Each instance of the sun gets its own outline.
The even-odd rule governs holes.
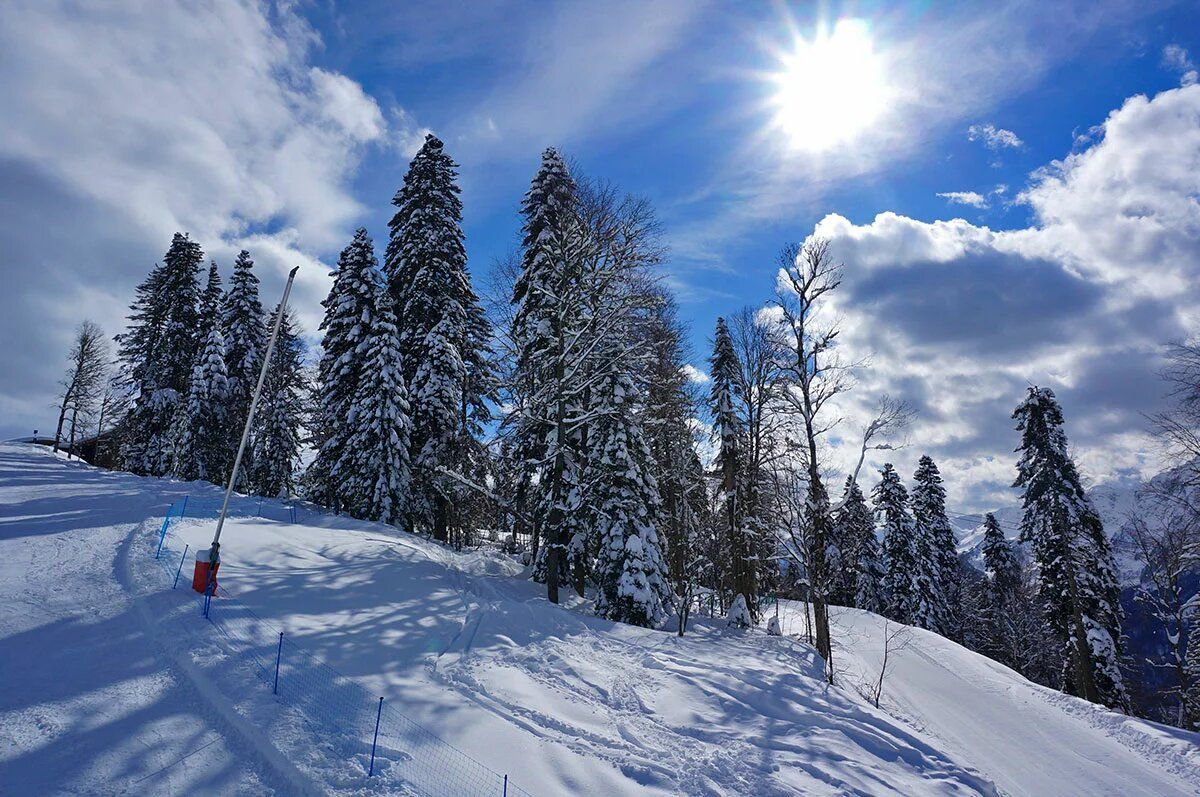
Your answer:
[[[769,78],[776,87],[772,102],[775,111],[774,124],[787,138],[793,148],[811,152],[822,152],[852,141],[870,128],[883,114],[889,103],[889,89],[883,60],[876,51],[868,22],[860,19],[841,19],[831,28],[822,25],[809,40],[797,36],[791,51],[780,56],[781,69]]]

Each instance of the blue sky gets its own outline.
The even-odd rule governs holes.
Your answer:
[[[702,368],[715,317],[771,298],[775,252],[816,232],[831,239],[848,272],[840,303],[850,351],[873,359],[845,412],[847,438],[880,392],[903,395],[921,412],[896,463],[906,473],[926,450],[943,462],[956,508],[981,510],[1007,501],[1015,437],[1008,414],[1030,381],[1059,390],[1083,467],[1096,481],[1130,478],[1157,467],[1141,416],[1162,402],[1155,373],[1161,343],[1196,333],[1200,143],[1191,131],[1200,115],[1194,60],[1200,55],[1200,10],[1195,3],[525,3],[317,2],[273,5],[217,0],[200,8],[173,2],[94,6],[17,0],[0,9],[0,260],[6,290],[0,308],[0,437],[51,426],[54,390],[72,326],[86,314],[115,334],[133,288],[179,228],[191,232],[223,267],[246,245],[262,267],[268,293],[291,263],[303,266],[296,304],[311,329],[317,322],[326,268],[357,225],[367,226],[382,249],[391,199],[422,132],[433,129],[461,164],[468,250],[477,280],[517,242],[519,201],[544,146],[557,145],[585,171],[654,201],[673,254],[665,272],[694,328],[695,364]],[[863,26],[887,81],[887,102],[870,127],[822,152],[798,149],[773,121],[781,58],[841,18]]]

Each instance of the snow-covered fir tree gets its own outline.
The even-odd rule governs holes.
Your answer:
[[[581,232],[576,205],[576,186],[558,152],[551,147],[542,154],[542,162],[522,203],[523,235],[520,273],[514,284],[512,302],[515,307],[511,335],[517,358],[514,380],[520,384],[522,405],[514,408],[516,449],[526,458],[531,493],[527,505],[534,524],[538,576],[546,581],[549,599],[557,603],[559,586],[569,580],[568,546],[571,534],[568,521],[578,497],[580,442],[568,422],[580,405],[580,381],[586,377],[577,356],[587,349],[580,335],[587,320],[579,316],[582,304],[578,299],[582,271],[577,249]]]
[[[743,596],[752,615],[757,611],[757,588],[754,569],[750,561],[750,542],[745,524],[743,501],[745,493],[745,459],[743,449],[745,430],[741,417],[737,414],[734,403],[739,386],[740,365],[725,318],[717,318],[713,352],[710,361],[711,382],[709,406],[713,421],[713,432],[718,444],[715,462],[720,517],[730,554],[729,569],[729,588],[734,596]]]
[[[229,286],[219,311],[226,344],[226,369],[228,384],[228,406],[233,425],[239,429],[249,413],[252,396],[260,371],[267,338],[266,323],[259,295],[259,280],[253,269],[254,264],[248,251],[241,250],[235,260]],[[244,455],[244,466],[238,476],[238,484],[243,484],[254,468],[253,462],[258,446],[250,445]],[[228,442],[230,463],[235,455],[239,438],[235,433]]]
[[[835,514],[833,526],[833,544],[837,551],[836,568],[833,573],[830,598],[835,603],[858,607],[857,598],[861,569],[871,564],[878,565],[878,550],[872,513],[859,486],[852,476],[848,476],[842,497]]]
[[[929,616],[916,618],[917,624],[947,636],[951,636],[951,629],[957,625],[952,597],[957,591],[958,561],[956,541],[945,508],[945,491],[940,473],[934,461],[927,455],[921,457],[914,475],[911,502],[916,547],[918,588],[925,593]]]
[[[253,454],[246,469],[251,490],[257,494],[272,497],[286,497],[295,493],[296,475],[300,462],[301,432],[304,416],[304,404],[309,387],[304,369],[305,346],[297,330],[290,310],[285,309],[257,409],[253,427],[252,448]]]
[[[1190,617],[1190,628],[1187,638],[1184,667],[1186,682],[1183,695],[1185,726],[1194,730],[1200,730],[1200,597],[1193,597],[1192,601],[1193,605]]]
[[[208,328],[201,347],[197,352],[185,400],[180,404],[176,414],[173,447],[172,473],[175,477],[186,480],[202,479],[221,484],[228,476],[229,460],[227,439],[233,433],[228,412],[228,393],[225,366],[225,347],[218,310],[221,297],[221,285],[217,268],[214,262],[210,267],[207,284],[201,298],[200,321]]]
[[[1121,621],[1120,590],[1111,547],[1100,519],[1085,494],[1076,466],[1069,452],[1062,411],[1052,389],[1033,387],[1012,415],[1022,436],[1016,486],[1022,490],[1021,541],[1030,543],[1038,569],[1040,591],[1048,621],[1061,647],[1063,686],[1068,692],[1114,708],[1127,709],[1128,700],[1118,665]]]
[[[653,473],[653,459],[641,425],[641,410],[633,377],[618,363],[594,389],[590,410],[596,417],[589,439],[588,483],[597,512],[595,517],[598,552],[595,568],[599,589],[596,604],[597,613],[609,619],[655,628],[665,617],[673,600],[657,528],[661,511],[660,499]]]
[[[1003,663],[1009,664],[1011,613],[1018,609],[1017,602],[1022,579],[1021,566],[1013,546],[1005,536],[994,514],[989,513],[985,516],[982,549],[985,572],[985,581],[982,599],[982,611],[983,636],[980,647],[981,651]]]
[[[855,586],[854,607],[881,614],[886,611],[886,601],[885,588],[887,572],[878,541],[873,532],[862,540],[858,555],[857,581]]]
[[[1013,546],[1004,534],[994,514],[987,512],[984,522],[984,534],[982,550],[989,593],[993,596],[992,603],[1003,603],[1010,599],[1019,587],[1021,576],[1021,567]]]
[[[354,467],[354,453],[349,444],[354,431],[348,420],[364,378],[365,364],[372,332],[378,321],[377,303],[380,293],[381,278],[371,239],[365,229],[359,229],[350,244],[341,252],[330,293],[323,302],[325,315],[319,329],[324,332],[321,358],[318,364],[317,410],[314,423],[317,448],[317,454],[305,475],[305,492],[311,500],[339,511],[350,508],[343,496],[343,482],[353,474],[345,469]]]
[[[706,543],[704,539],[711,531],[704,471],[697,452],[691,423],[695,413],[695,403],[685,369],[687,364],[684,349],[686,330],[678,320],[675,302],[668,294],[661,294],[655,303],[647,328],[648,361],[644,427],[654,464],[654,474],[662,502],[659,529],[667,555],[668,579],[677,597],[680,634],[686,630],[688,614],[696,587],[710,580],[713,564],[700,556]]]
[[[375,317],[367,338],[363,372],[346,420],[350,433],[345,454],[338,470],[340,488],[354,516],[398,525],[406,523],[411,493],[411,473],[409,459],[409,440],[411,425],[407,395],[402,372],[399,339],[395,324],[391,298],[385,287],[380,283],[375,304]]]
[[[201,247],[182,233],[176,233],[162,261],[137,289],[126,332],[119,337],[120,355],[130,379],[133,405],[123,425],[126,439],[121,452],[121,460],[126,470],[145,475],[164,476],[171,468],[177,408],[186,394],[197,350],[203,342],[199,314],[199,291],[198,276],[203,258]]]
[[[889,462],[881,469],[881,480],[873,492],[874,511],[884,534],[883,547],[887,573],[885,580],[886,613],[891,619],[908,624],[919,624],[930,616],[927,595],[922,591],[927,586],[920,581],[914,523],[910,512],[907,492],[897,472]]]
[[[396,310],[404,379],[410,390],[412,420],[413,508],[416,523],[441,541],[461,536],[465,509],[475,495],[460,482],[442,472],[446,467],[478,480],[486,469],[478,442],[482,422],[488,418],[487,401],[495,392],[495,378],[489,360],[490,328],[467,272],[456,165],[435,135],[427,134],[392,202],[398,208],[389,224],[391,234],[384,265]]]

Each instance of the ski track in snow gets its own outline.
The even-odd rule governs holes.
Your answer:
[[[534,794],[640,795],[943,794],[1198,794],[1197,736],[1109,713],[1023,681],[1005,668],[923,631],[896,658],[878,711],[847,685],[828,687],[813,649],[793,638],[729,630],[700,617],[686,636],[614,624],[589,615],[587,602],[573,596],[555,608],[512,560],[488,549],[460,553],[379,525],[314,514],[297,525],[243,516],[227,523],[221,576],[244,604],[359,686],[365,708],[374,695]],[[20,446],[0,445],[0,684],[0,794],[394,794],[395,779],[366,779],[363,747],[325,734],[272,697],[238,651],[203,619],[185,587],[173,593],[147,550],[167,503],[188,492],[195,501],[220,495],[216,488],[98,471]],[[881,618],[852,610],[837,610],[845,681],[865,678],[876,664]],[[200,516],[174,527],[179,545],[207,546],[213,519]],[[378,763],[386,770],[407,754],[387,749]]]

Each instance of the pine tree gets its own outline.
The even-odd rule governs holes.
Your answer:
[[[321,358],[318,364],[317,429],[317,454],[305,475],[305,491],[314,502],[339,510],[350,508],[343,495],[342,486],[354,465],[354,454],[349,441],[355,431],[348,419],[365,377],[365,363],[373,330],[378,322],[377,306],[381,279],[371,240],[365,229],[359,229],[350,244],[341,252],[330,293],[324,301],[325,315],[320,328],[324,333]]]
[[[477,439],[481,433],[481,421],[488,419],[487,401],[495,393],[495,378],[489,359],[490,327],[467,274],[456,163],[444,152],[441,140],[428,133],[392,202],[398,208],[389,225],[391,233],[385,260],[389,289],[395,302],[404,380],[410,388],[413,426],[411,446],[414,465],[414,510],[420,525],[431,530],[436,539],[446,541],[452,533],[461,537],[463,524],[456,509],[471,500],[459,481],[442,474],[441,468],[452,468],[477,477],[484,468]]]
[[[399,340],[390,296],[382,284],[377,294],[375,319],[368,336],[362,376],[346,421],[350,429],[346,462],[339,470],[341,488],[354,515],[361,518],[395,524],[406,522],[411,492],[411,476],[409,462],[409,439],[411,424],[407,395],[402,373]]]
[[[235,260],[229,288],[223,299],[220,311],[222,328],[226,343],[226,369],[228,381],[228,407],[232,424],[238,430],[244,424],[249,411],[253,393],[261,369],[262,357],[266,348],[267,328],[259,293],[259,280],[253,271],[253,262],[247,250],[242,250]],[[244,455],[244,466],[238,477],[238,484],[242,485],[254,468],[254,456],[259,447],[251,444]],[[240,438],[235,432],[228,441],[228,457],[231,464]]]
[[[517,408],[516,450],[526,457],[526,467],[535,472],[525,481],[537,489],[528,504],[535,521],[535,545],[542,540],[537,556],[537,574],[546,581],[549,600],[557,603],[559,585],[569,580],[568,545],[570,540],[569,517],[579,482],[579,441],[568,424],[572,411],[579,408],[578,381],[583,375],[578,362],[568,355],[568,346],[579,344],[580,304],[576,301],[582,269],[575,250],[580,234],[576,205],[576,186],[558,152],[551,147],[543,153],[541,164],[522,203],[523,229],[521,271],[514,285],[512,301],[515,306],[511,335],[517,352],[516,377],[524,404]]]
[[[231,463],[226,454],[230,425],[228,413],[228,388],[224,362],[225,343],[217,310],[222,296],[219,272],[215,262],[210,264],[206,286],[200,297],[199,321],[206,329],[201,348],[197,351],[185,402],[180,404],[176,414],[173,445],[172,472],[177,478],[188,480],[204,479],[219,483],[223,480]]]
[[[247,468],[249,484],[254,493],[270,497],[288,497],[296,491],[295,477],[300,461],[301,436],[300,431],[304,415],[304,402],[309,389],[303,365],[305,347],[292,319],[291,312],[285,308],[256,413],[252,443],[253,454]]]
[[[926,618],[918,618],[918,624],[949,637],[953,636],[950,630],[959,624],[953,598],[958,592],[958,558],[956,541],[945,508],[945,491],[940,473],[934,461],[929,456],[921,456],[915,473],[911,503],[917,552],[917,576],[919,587],[925,594],[929,613]]]
[[[918,556],[913,519],[909,510],[907,492],[893,466],[888,462],[881,471],[881,480],[873,492],[875,513],[884,530],[883,545],[887,571],[885,582],[886,612],[890,618],[902,623],[917,624],[929,615],[928,605],[919,576]]]
[[[196,352],[202,343],[198,304],[199,298],[198,274],[203,258],[201,247],[182,233],[176,233],[164,259],[138,288],[131,310],[127,332],[120,336],[120,356],[129,374],[134,397],[133,405],[124,423],[126,440],[120,456],[125,468],[139,474],[161,476],[171,469],[176,410],[186,394]]]
[[[981,643],[981,651],[1003,663],[1013,666],[1007,654],[1011,647],[1009,640],[1009,617],[1017,607],[1018,591],[1021,586],[1021,567],[1013,547],[1005,536],[993,514],[989,513],[985,517],[982,549],[985,571],[985,584],[981,601],[983,610],[984,638]]]
[[[834,602],[849,606],[857,606],[856,598],[858,589],[860,571],[863,566],[863,548],[875,542],[875,530],[871,511],[857,482],[850,475],[846,481],[842,498],[834,518],[833,531],[833,543],[837,552],[836,567],[833,571],[830,599]],[[877,556],[877,543],[874,550]]]
[[[1187,638],[1184,669],[1187,682],[1183,696],[1185,726],[1194,730],[1200,729],[1200,599],[1194,597],[1192,601],[1196,604],[1191,614],[1190,629]]]
[[[657,526],[661,510],[657,484],[652,473],[653,459],[641,426],[636,386],[630,375],[615,368],[594,391],[593,411],[599,416],[588,441],[593,450],[589,458],[588,479],[597,510],[598,561],[595,568],[600,587],[596,605],[597,613],[614,620],[650,627],[656,627],[665,616],[674,597],[668,582]]]
[[[728,542],[730,586],[733,596],[742,595],[753,616],[757,611],[757,586],[754,569],[750,561],[750,542],[745,524],[744,500],[745,496],[745,459],[743,450],[745,427],[733,404],[740,386],[738,376],[740,366],[725,319],[718,317],[714,339],[714,348],[710,363],[711,388],[709,400],[714,432],[719,444],[715,463],[719,480],[718,487],[721,519]]]
[[[858,555],[857,578],[853,604],[858,608],[879,614],[885,613],[886,607],[884,587],[886,582],[887,572],[874,531],[862,539]]]
[[[1013,595],[1020,585],[1021,573],[1020,565],[1013,547],[1004,534],[993,513],[988,513],[985,517],[982,549],[989,592],[995,597],[991,600],[995,603],[1004,603]]]
[[[1064,688],[1071,693],[1114,708],[1127,709],[1128,700],[1118,666],[1121,616],[1120,591],[1111,547],[1099,517],[1087,498],[1068,447],[1061,408],[1051,389],[1032,387],[1012,415],[1022,436],[1016,486],[1022,489],[1023,514],[1020,540],[1030,543],[1038,566],[1040,591],[1050,625],[1061,646]]]
[[[647,331],[648,362],[644,429],[654,464],[653,472],[663,504],[658,529],[667,553],[668,580],[677,597],[678,630],[681,635],[685,630],[695,588],[709,578],[713,563],[704,561],[701,555],[710,521],[704,471],[697,452],[691,423],[695,413],[695,403],[684,368],[687,364],[684,349],[686,330],[678,320],[676,304],[669,294],[657,296]]]

